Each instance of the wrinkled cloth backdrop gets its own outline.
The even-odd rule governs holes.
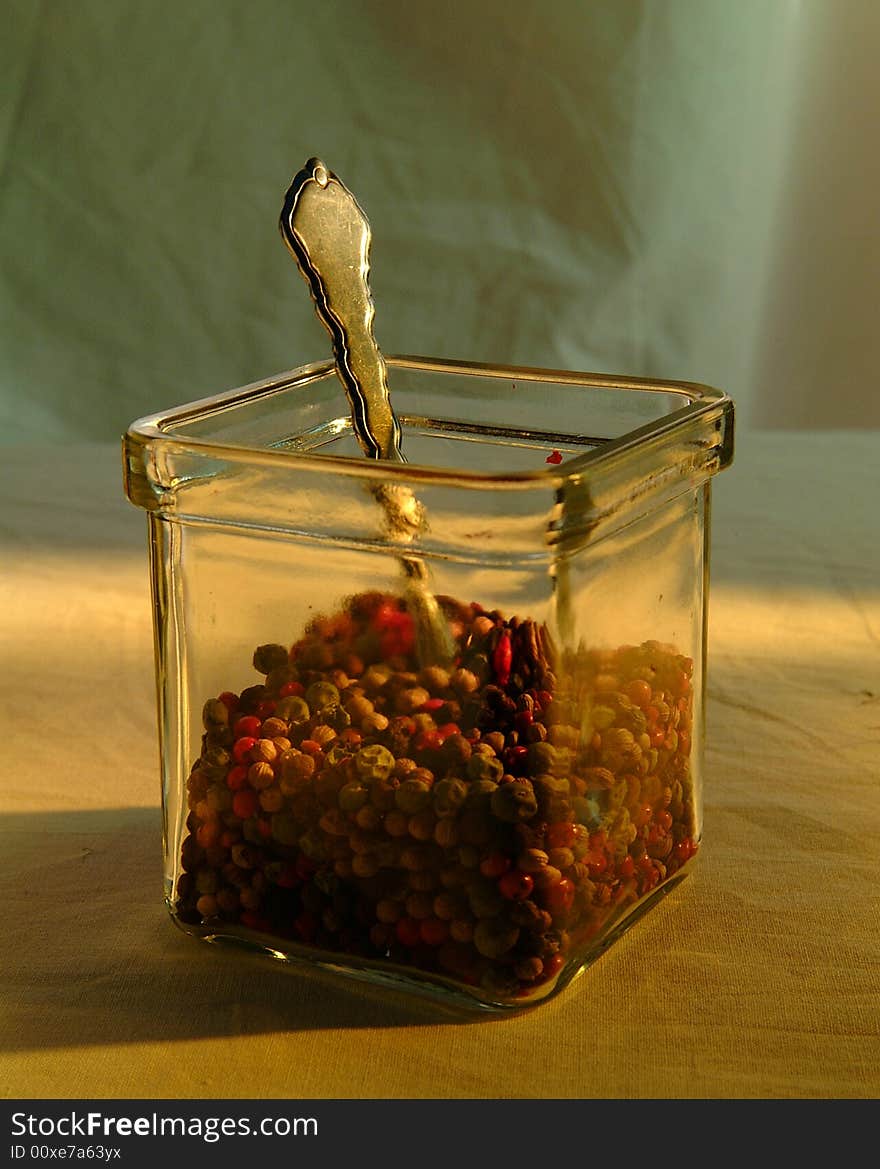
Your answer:
[[[880,425],[876,291],[880,268],[874,211],[880,7],[871,0],[484,0],[431,4],[406,0],[253,1],[7,0],[0,105],[0,441],[115,438],[138,415],[264,377],[328,354],[328,343],[275,227],[284,189],[307,157],[318,153],[358,195],[373,225],[373,280],[379,344],[387,351],[688,379],[720,385],[737,399],[740,427],[855,428]]]

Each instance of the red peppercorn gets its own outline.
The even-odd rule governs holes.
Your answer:
[[[655,822],[662,832],[666,833],[671,829],[673,821],[672,815],[666,809],[662,809],[655,814]]]
[[[503,754],[503,761],[507,769],[515,775],[519,774],[526,764],[528,756],[528,747],[519,745],[506,748]]]
[[[646,681],[639,679],[635,679],[626,688],[626,695],[635,705],[643,709],[647,709],[652,697],[652,690],[650,684]]]
[[[413,918],[408,916],[402,916],[395,924],[395,932],[398,939],[402,945],[411,948],[419,944],[422,940],[420,922]]]
[[[276,708],[275,702],[271,700],[264,700],[258,704],[256,713],[262,721],[272,716]]]
[[[545,837],[547,846],[551,848],[570,848],[575,842],[577,838],[577,833],[575,824],[565,821],[558,821],[548,826]]]
[[[265,839],[271,838],[272,831],[271,828],[271,821],[264,817],[262,817],[257,820],[257,829],[261,836]]]
[[[419,930],[422,941],[431,946],[440,946],[449,939],[449,926],[448,922],[434,916],[430,916],[419,923]]]
[[[632,857],[627,854],[623,859],[618,866],[618,874],[622,879],[626,880],[632,877],[635,871],[635,864]]]
[[[252,736],[243,736],[235,742],[232,752],[233,756],[238,763],[242,763],[249,758],[250,752],[258,740]]]
[[[529,897],[534,888],[534,881],[531,875],[518,869],[511,869],[500,877],[498,884],[499,890],[507,900],[522,901]]]
[[[509,631],[504,629],[492,655],[492,667],[496,682],[500,686],[505,686],[509,682],[513,656]]]
[[[259,805],[257,794],[251,788],[246,788],[237,792],[233,798],[232,810],[239,819],[248,819],[255,815]]]
[[[436,750],[440,748],[444,741],[442,735],[436,730],[426,731],[416,739],[415,746],[418,751],[432,750]]]
[[[441,736],[444,741],[453,736],[461,733],[459,726],[453,722],[443,724],[443,725],[437,728],[437,733]]]
[[[314,740],[308,739],[304,739],[300,745],[300,748],[303,753],[310,755],[314,757],[322,754],[321,744]]]
[[[438,710],[445,705],[445,700],[438,697],[434,697],[428,699],[420,708],[421,711],[431,713]]]
[[[549,464],[556,465],[561,464],[563,460],[563,456],[560,451],[555,450],[546,458],[545,462]]]
[[[544,892],[545,907],[554,915],[564,913],[571,909],[575,895],[575,886],[569,878],[564,877]]]
[[[553,977],[560,972],[564,965],[564,957],[560,954],[554,954],[544,960],[544,966],[542,974],[542,981]]]
[[[280,689],[280,697],[295,696],[302,696],[305,689],[301,682],[292,681],[284,683]]]
[[[400,615],[400,610],[394,605],[385,600],[376,610],[373,617],[373,624],[376,629],[382,630],[392,626]]]
[[[514,719],[514,724],[518,732],[523,734],[534,724],[534,717],[532,711],[527,710],[517,712]]]
[[[237,711],[239,704],[239,700],[238,695],[226,690],[219,695],[219,699],[227,708],[231,715]]]
[[[675,853],[680,862],[683,864],[691,858],[696,853],[696,847],[691,838],[684,838],[675,845]]]
[[[608,866],[608,859],[606,854],[602,853],[592,853],[587,856],[586,861],[591,876],[595,877],[599,876],[607,870]]]
[[[220,838],[222,830],[218,821],[212,819],[206,821],[197,829],[196,838],[199,845],[203,848],[209,848],[213,845],[217,844]]]
[[[233,734],[236,739],[247,737],[255,738],[259,735],[262,719],[253,715],[244,716],[237,721],[233,729]]]
[[[237,791],[241,789],[246,785],[248,772],[248,767],[240,764],[231,768],[227,775],[226,782],[230,790]]]

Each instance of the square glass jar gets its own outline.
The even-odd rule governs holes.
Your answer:
[[[164,824],[165,899],[174,922],[199,938],[244,944],[274,957],[488,1011],[520,1010],[557,993],[687,873],[700,846],[710,480],[733,459],[733,402],[705,385],[406,357],[387,358],[392,398],[402,429],[405,464],[370,461],[361,454],[332,361],[318,363],[134,422],[124,438],[125,490],[147,513],[154,611]],[[453,655],[440,661],[424,655],[424,623],[433,598]],[[388,497],[414,502],[419,521],[406,535],[389,520]]]

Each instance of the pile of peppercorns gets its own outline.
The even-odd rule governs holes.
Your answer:
[[[458,653],[451,667],[417,667],[413,618],[399,597],[364,592],[335,615],[314,618],[294,646],[262,645],[252,659],[264,682],[205,702],[202,751],[188,778],[188,814],[173,912],[182,923],[205,932],[265,935],[328,953],[412,970],[462,986],[484,1000],[502,1003],[549,993],[562,971],[582,965],[616,921],[687,862],[697,849],[694,795],[689,765],[692,704],[692,661],[656,642],[610,650],[555,651],[544,625],[438,597]]]

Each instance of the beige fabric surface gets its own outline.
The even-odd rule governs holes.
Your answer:
[[[3,670],[2,860],[3,954],[0,972],[0,1082],[7,1097],[314,1098],[875,1097],[880,1089],[880,655],[880,594],[876,517],[880,434],[743,433],[734,466],[715,481],[709,652],[708,750],[704,849],[695,872],[556,1000],[520,1016],[464,1023],[356,986],[335,984],[194,941],[174,929],[162,904],[152,648],[144,520],[122,497],[119,451],[112,445],[7,448],[4,459],[3,569],[0,581]]]

